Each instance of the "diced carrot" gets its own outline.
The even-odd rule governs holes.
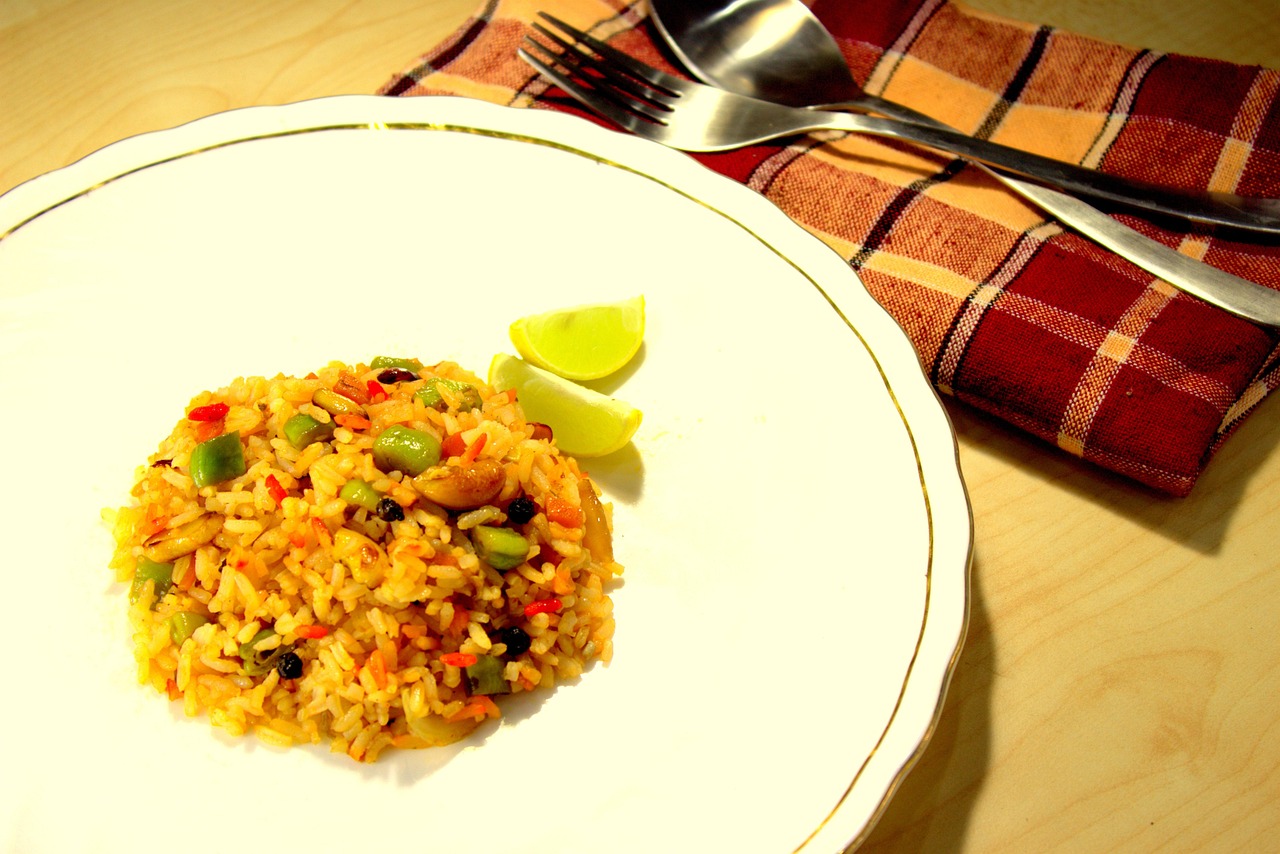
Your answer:
[[[412,640],[425,637],[427,633],[426,627],[415,624],[405,624],[400,626],[400,631],[403,636]]]
[[[218,420],[196,422],[195,438],[198,444],[221,435],[225,430],[225,419],[216,419]]]
[[[440,552],[430,559],[430,563],[438,565],[455,566],[459,565],[458,559],[451,553],[447,552]]]
[[[387,685],[387,670],[385,661],[381,649],[375,649],[368,658],[367,663],[371,676],[379,689],[385,689]]]
[[[299,627],[295,633],[300,637],[310,639],[319,639],[325,637],[329,634],[329,629],[321,625],[305,625]]]
[[[449,716],[445,719],[447,723],[456,723],[468,719],[483,720],[486,716],[487,710],[483,703],[474,700],[465,705],[457,712]]]
[[[343,427],[353,430],[362,430],[367,429],[372,426],[371,421],[364,417],[353,413],[343,413],[334,416],[334,422]]]
[[[468,465],[476,460],[487,442],[488,434],[482,431],[477,437],[466,449],[462,456],[462,461],[464,465]]]
[[[304,532],[295,528],[289,533],[288,537],[291,545],[297,548],[303,548],[306,544],[306,536]]]
[[[182,692],[178,690],[176,681],[171,678],[166,680],[166,684],[165,686],[168,697],[171,700],[177,700],[182,698]]]
[[[475,664],[478,660],[477,656],[471,653],[455,652],[450,653],[446,653],[440,656],[441,662],[449,666],[462,667],[467,667]]]
[[[501,711],[495,702],[488,695],[478,695],[473,698],[473,702],[479,703],[485,706],[488,717],[497,719],[501,717]]]
[[[140,531],[145,538],[150,537],[164,530],[168,522],[169,516],[161,513],[155,504],[150,504],[147,508],[145,519],[140,526]]]
[[[190,590],[193,586],[196,580],[195,563],[194,559],[188,561],[187,567],[181,578],[175,582],[178,588],[182,590]]]
[[[576,506],[563,499],[556,497],[550,497],[546,504],[546,513],[549,520],[565,527],[574,528],[581,526],[583,518],[581,510]]]
[[[449,636],[454,637],[460,636],[465,632],[470,621],[470,616],[469,612],[466,608],[455,606],[454,616],[446,631]]]

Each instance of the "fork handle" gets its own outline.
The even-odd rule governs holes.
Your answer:
[[[1179,289],[1233,314],[1264,326],[1280,327],[1280,292],[1221,270],[1149,238],[1075,197],[1044,186],[1019,179],[978,163],[980,168],[1066,226]],[[903,121],[947,129],[947,125],[909,107],[865,93],[859,99],[839,104],[823,105],[820,109],[872,112]]]
[[[812,128],[864,133],[921,144],[970,159],[1075,193],[1106,199],[1121,204],[1159,213],[1218,225],[1280,234],[1280,200],[1248,198],[1226,193],[1180,190],[1123,178],[970,136],[947,128],[863,115],[815,110]]]

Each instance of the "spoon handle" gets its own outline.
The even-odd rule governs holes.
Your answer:
[[[977,166],[1063,224],[1177,288],[1240,317],[1265,326],[1280,327],[1280,292],[1218,269],[1151,239],[1071,195],[1004,174],[979,162]],[[821,109],[876,113],[903,121],[947,129],[947,125],[904,105],[870,95],[864,95],[855,101],[826,105]]]
[[[1224,193],[1176,190],[1145,182],[1131,180],[977,138],[949,129],[857,114],[816,112],[815,117],[822,116],[810,128],[859,132],[918,143],[1032,178],[1075,193],[1104,198],[1124,205],[1215,224],[1271,232],[1280,232],[1280,201],[1272,199],[1252,199]]]

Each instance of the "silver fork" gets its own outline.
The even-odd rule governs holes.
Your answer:
[[[918,143],[997,167],[1076,193],[1103,198],[1123,205],[1213,224],[1280,234],[1280,200],[1248,198],[1226,193],[1188,191],[1130,180],[979,139],[952,130],[873,116],[790,107],[740,95],[667,74],[643,64],[547,13],[539,15],[574,40],[570,42],[535,22],[534,29],[558,48],[554,49],[528,36],[518,54],[571,95],[621,127],[668,146],[687,151],[721,151],[817,130],[836,130],[864,133]]]
[[[670,106],[649,106],[641,114],[636,105],[649,102],[657,86],[671,99],[680,97],[679,92],[710,88],[668,75],[637,61],[546,13],[540,15],[574,40],[590,47],[594,54],[566,41],[535,22],[534,29],[560,48],[560,53],[527,36],[525,44],[547,58],[546,62],[522,47],[518,55],[587,107],[636,134],[676,148],[685,147],[672,141],[672,134],[697,133],[696,122],[691,130],[683,123],[673,132]],[[1218,269],[1153,240],[1072,197],[1041,186],[1018,181],[1028,199],[1051,202],[1060,215],[1065,212],[1072,227],[1177,288],[1233,314],[1260,325],[1280,328],[1280,292]]]

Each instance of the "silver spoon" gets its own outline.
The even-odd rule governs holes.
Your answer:
[[[650,15],[659,33],[686,69],[703,81],[732,92],[794,106],[873,113],[920,124],[947,127],[928,116],[903,105],[865,93],[854,80],[833,37],[800,0],[649,0]],[[1280,292],[1214,268],[1148,238],[1075,197],[974,164],[1065,225],[1182,290],[1234,314],[1263,325],[1280,327]]]

